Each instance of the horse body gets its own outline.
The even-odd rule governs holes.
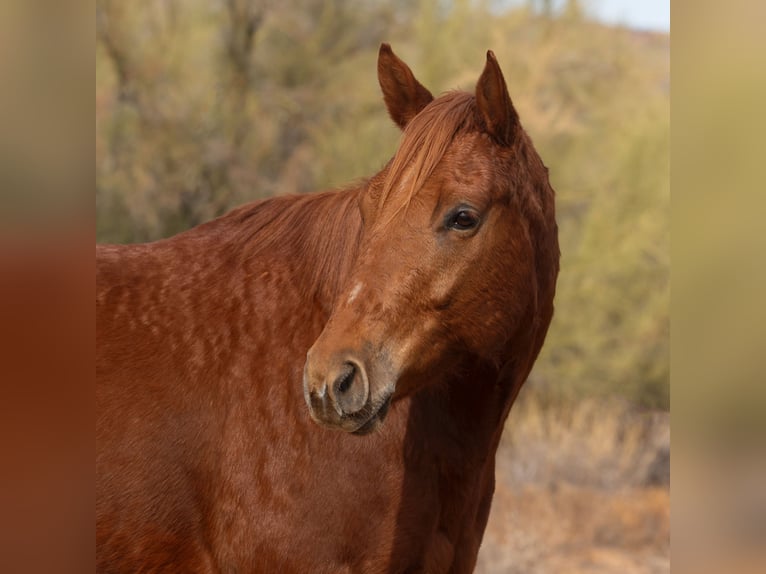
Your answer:
[[[397,204],[397,192],[419,177],[398,156],[368,182],[346,191],[271,199],[246,206],[175,237],[147,245],[97,247],[97,559],[99,571],[258,572],[471,572],[488,516],[494,485],[494,456],[507,413],[538,352],[551,317],[558,253],[547,174],[489,173],[487,159],[510,165],[519,155],[532,154],[532,170],[544,170],[523,131],[502,151],[479,115],[478,126],[460,118],[431,168],[419,166],[422,182],[416,194]],[[390,114],[399,125],[415,125],[431,98],[384,45],[379,73]],[[451,203],[482,211],[481,227],[451,236],[436,205]],[[452,316],[465,305],[476,312],[463,328]],[[473,98],[458,96],[441,105],[475,109]],[[493,227],[500,229],[488,242],[497,247],[487,252],[471,235],[487,237]],[[486,290],[504,293],[498,302]],[[451,270],[447,278],[430,270]]]

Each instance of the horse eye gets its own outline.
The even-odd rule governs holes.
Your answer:
[[[478,224],[479,220],[478,216],[472,211],[465,209],[460,209],[452,214],[448,219],[447,227],[457,230],[466,230],[474,228]]]

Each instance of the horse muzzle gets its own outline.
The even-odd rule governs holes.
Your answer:
[[[366,434],[377,428],[386,416],[393,392],[393,385],[389,384],[378,385],[374,391],[370,376],[381,369],[368,368],[365,361],[349,352],[334,354],[324,358],[313,347],[307,355],[303,378],[304,396],[311,416],[315,421],[324,426],[357,434]]]

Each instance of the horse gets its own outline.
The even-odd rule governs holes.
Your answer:
[[[347,189],[266,199],[251,203],[173,237],[146,244],[97,246],[97,438],[96,553],[99,572],[463,573],[473,571],[493,497],[495,455],[507,415],[542,346],[552,315],[559,256],[553,192],[546,168],[521,124],[496,58],[490,50],[474,92],[451,91],[434,98],[386,43],[378,51],[378,77],[388,114],[403,131],[397,152],[378,174]]]

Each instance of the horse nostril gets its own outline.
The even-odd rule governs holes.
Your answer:
[[[348,391],[352,384],[356,373],[356,367],[351,363],[346,362],[344,372],[336,379],[335,386],[339,395],[345,394]]]
[[[349,360],[343,363],[331,386],[328,390],[330,396],[339,415],[351,415],[362,409],[367,400],[368,396],[368,385],[366,375],[362,366],[353,361]]]

